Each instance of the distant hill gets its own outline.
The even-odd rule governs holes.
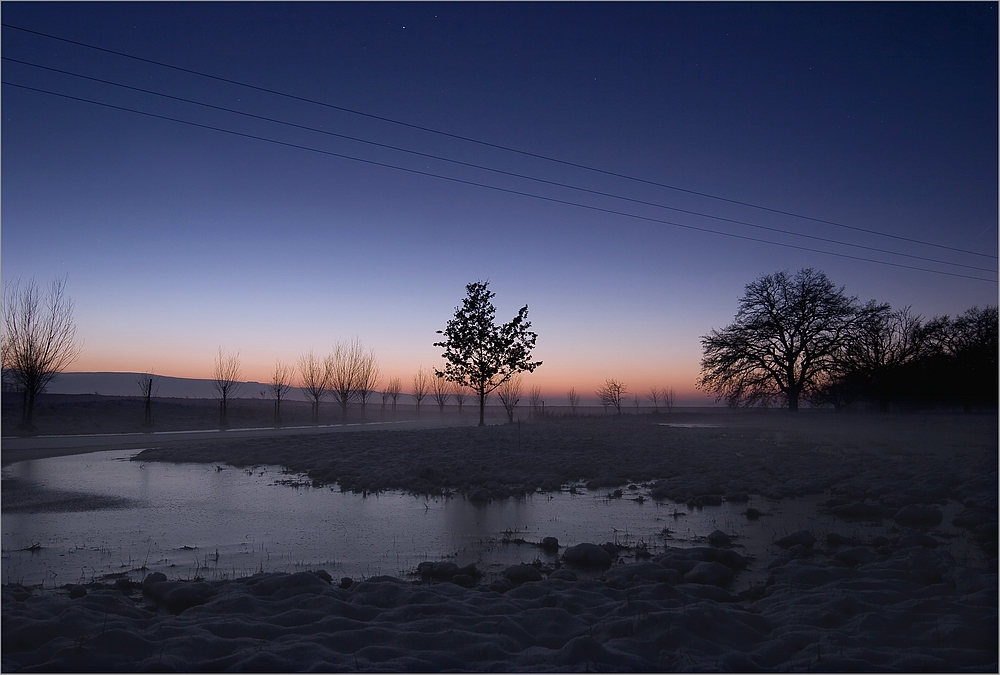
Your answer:
[[[46,388],[47,393],[62,394],[93,394],[138,397],[140,392],[137,380],[139,373],[102,372],[85,372],[81,373],[60,373]],[[157,382],[153,396],[167,398],[195,398],[205,399],[217,397],[212,380],[157,376]],[[267,385],[253,381],[245,382],[238,394],[238,398],[261,398],[261,392],[267,392]],[[289,400],[307,400],[301,391],[296,388],[290,391]]]

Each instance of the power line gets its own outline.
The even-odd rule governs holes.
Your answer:
[[[3,60],[82,79],[198,106],[338,138],[458,165],[586,193],[711,219],[778,233],[891,255],[978,271],[996,272],[992,269],[900,252],[787,230],[675,207],[541,178],[449,158],[317,128],[266,116],[207,103],[193,99],[181,97],[48,66],[33,63],[10,57],[2,57]]]
[[[351,114],[483,146],[618,178],[737,205],[874,235],[996,260],[997,256],[840,223],[833,221],[764,206],[658,182],[556,158],[414,124],[304,97],[142,57],[2,22],[2,26],[27,33],[166,68],[198,76]]]
[[[5,85],[116,110],[132,113],[241,137],[330,156],[409,173],[541,200],[644,221],[668,225],[685,229],[788,248],[877,264],[992,283],[997,283],[990,279],[902,264],[821,250],[700,227],[570,201],[433,173],[302,145],[149,112],[24,85],[3,81]]]

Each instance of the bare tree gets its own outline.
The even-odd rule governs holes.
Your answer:
[[[361,405],[362,413],[362,418],[365,419],[368,399],[373,395],[377,387],[381,375],[377,359],[373,349],[363,353],[362,351],[357,369],[357,378],[355,386],[356,390],[356,396]]]
[[[150,370],[146,373],[142,374],[137,377],[137,384],[139,385],[142,396],[144,400],[144,418],[143,427],[151,429],[153,426],[153,418],[151,410],[151,399],[158,387],[158,379]]]
[[[858,320],[852,328],[844,353],[844,366],[848,372],[853,371],[862,373],[866,381],[866,388],[877,397],[881,412],[886,412],[895,387],[894,376],[904,366],[922,356],[924,345],[922,337],[922,316],[911,314],[909,306],[893,312],[888,304],[880,305],[872,301],[860,309]]]
[[[462,413],[463,406],[468,394],[468,389],[459,384],[455,383],[453,389],[453,394],[460,413]]]
[[[53,378],[77,358],[83,346],[76,341],[76,328],[73,318],[73,303],[65,292],[67,280],[65,276],[53,281],[44,300],[33,279],[21,287],[19,281],[14,281],[4,293],[2,347],[3,369],[22,393],[22,418],[19,429],[34,430],[32,419],[35,400]]]
[[[328,393],[330,374],[327,362],[319,360],[311,349],[307,354],[300,357],[298,363],[298,368],[302,383],[300,387],[310,400],[313,424],[318,424],[319,414],[319,404],[323,397]]]
[[[415,402],[415,408],[418,415],[419,415],[420,406],[423,399],[427,394],[430,382],[429,375],[421,366],[413,378],[413,387],[411,392]]]
[[[668,413],[672,412],[676,398],[675,389],[672,387],[661,389],[661,396]]]
[[[641,400],[640,395],[636,394],[632,396],[632,402],[635,410],[635,414],[638,415],[640,411]]]
[[[353,399],[358,397],[358,385],[365,355],[359,339],[355,338],[349,342],[339,342],[334,345],[333,351],[327,358],[328,369],[330,374],[330,388],[335,401],[340,405],[342,413],[342,423],[346,424],[348,407]]]
[[[529,391],[529,403],[531,407],[533,416],[540,417],[542,413],[543,404],[541,388],[537,385],[533,385]]]
[[[621,415],[621,408],[623,397],[627,391],[627,385],[613,378],[608,378],[598,389],[595,393],[601,403],[607,409],[608,406],[614,406],[618,414]]]
[[[518,404],[522,393],[522,379],[520,374],[514,374],[500,385],[496,390],[502,404],[506,411],[510,423],[514,423],[514,411]]]
[[[220,398],[220,428],[226,428],[228,423],[227,416],[229,400],[237,395],[242,387],[242,374],[240,356],[240,351],[227,353],[220,345],[213,372],[213,385]]]
[[[402,390],[400,378],[396,377],[389,379],[384,392],[392,401],[392,412],[395,413],[396,409],[397,400]]]
[[[793,276],[784,271],[764,276],[747,285],[733,324],[702,337],[703,354],[699,386],[734,404],[742,402],[749,405],[783,397],[791,413],[798,410],[800,397],[811,394],[825,375],[835,368],[835,360],[843,346],[858,312],[857,298],[844,295],[844,289],[835,287],[823,273],[810,269],[802,269]]]
[[[432,396],[439,407],[439,412],[443,415],[445,406],[452,393],[452,388],[451,383],[446,380],[441,374],[431,378],[430,388]]]
[[[294,369],[291,365],[283,363],[279,359],[276,363],[271,375],[268,385],[268,389],[275,402],[274,405],[274,417],[275,425],[281,425],[280,403],[287,396],[292,387],[292,381],[294,374]]]
[[[649,389],[649,392],[647,393],[647,397],[654,405],[654,411],[658,413],[658,408],[659,402],[662,397],[661,390],[654,386]]]
[[[575,416],[577,407],[580,401],[580,398],[574,387],[569,390],[567,394],[571,409],[572,412]]]

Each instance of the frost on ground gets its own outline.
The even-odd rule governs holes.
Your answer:
[[[997,571],[964,569],[937,552],[915,547],[854,567],[821,555],[790,559],[774,568],[770,585],[736,597],[717,585],[690,582],[690,572],[682,576],[669,552],[657,560],[612,566],[601,579],[578,579],[566,566],[539,580],[513,584],[504,592],[449,583],[419,583],[384,577],[338,586],[322,573],[266,574],[228,582],[150,581],[144,590],[95,589],[79,597],[7,587],[3,591],[3,671],[196,671],[249,670],[286,671],[546,671],[550,670],[693,671],[817,670],[834,671],[997,671]]]
[[[572,481],[585,481],[589,487],[611,487],[631,482],[657,481],[653,494],[681,501],[731,492],[759,493],[772,499],[828,491],[861,501],[891,494],[901,502],[953,499],[996,502],[997,468],[997,415],[870,415],[774,412],[767,414],[684,414],[548,419],[513,425],[392,431],[199,443],[148,449],[134,457],[138,461],[209,462],[246,466],[277,464],[306,475],[317,484],[338,484],[343,490],[375,492],[392,488],[422,494],[459,493],[474,499],[496,498],[559,489]],[[673,427],[662,423],[710,422],[715,427]]]
[[[271,670],[482,671],[612,670],[625,671],[997,671],[997,416],[716,416],[717,428],[658,426],[662,418],[557,420],[497,428],[389,432],[195,445],[143,452],[141,460],[228,462],[236,465],[283,464],[321,484],[338,482],[343,489],[459,493],[476,500],[554,489],[579,480],[598,488],[642,482],[650,496],[708,505],[757,493],[771,499],[826,493],[821,507],[843,521],[883,519],[898,524],[898,536],[861,541],[831,533],[819,540],[807,527],[772,541],[765,582],[736,594],[733,590],[747,560],[727,546],[725,532],[709,538],[714,546],[666,549],[655,557],[627,561],[602,546],[563,549],[558,565],[511,567],[494,581],[448,562],[428,561],[409,579],[332,580],[324,571],[268,574],[227,581],[174,580],[152,573],[141,586],[122,578],[115,587],[94,585],[50,589],[3,587],[2,666],[5,671]],[[987,565],[981,568],[960,564],[929,534],[942,518],[942,504],[958,501],[962,507],[950,521],[981,546]],[[599,565],[602,576],[596,577],[573,565]]]

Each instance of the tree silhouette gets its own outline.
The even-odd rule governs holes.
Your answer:
[[[151,399],[157,388],[158,382],[158,378],[151,371],[137,376],[137,383],[140,388],[141,394],[144,400],[144,418],[143,427],[149,429],[153,428],[153,418],[151,410]]]
[[[284,363],[279,360],[276,363],[271,375],[268,385],[268,389],[275,401],[274,408],[274,420],[276,425],[281,425],[280,403],[287,396],[292,387],[292,380],[294,373],[294,368],[290,365]]]
[[[460,414],[462,413],[464,404],[467,397],[467,389],[461,385],[453,383],[453,394]]]
[[[383,393],[390,398],[392,403],[392,412],[395,413],[396,409],[397,400],[402,390],[400,378],[394,377],[389,379]]]
[[[329,386],[335,400],[341,407],[343,424],[347,424],[347,413],[350,402],[355,399],[361,400],[362,380],[368,368],[374,366],[377,378],[377,366],[374,362],[374,353],[365,353],[359,339],[355,338],[349,342],[338,342],[327,359],[330,377]]]
[[[921,398],[928,400],[942,399],[961,404],[967,413],[976,403],[996,406],[997,396],[998,311],[995,305],[982,308],[974,307],[953,319],[947,316],[936,317],[923,326],[924,352],[920,360],[911,370],[906,384],[911,391],[916,390]]]
[[[479,398],[480,415],[479,426],[485,426],[484,415],[486,397],[504,382],[520,372],[532,372],[542,363],[530,361],[537,334],[529,330],[531,325],[527,318],[528,309],[526,304],[510,322],[500,325],[495,324],[495,308],[491,302],[495,294],[488,290],[488,281],[471,283],[466,286],[467,294],[461,307],[456,307],[454,319],[449,320],[444,331],[437,331],[446,338],[434,345],[445,349],[442,355],[446,362],[444,371],[434,371],[437,376],[471,389]]]
[[[421,402],[426,395],[430,384],[428,373],[420,366],[413,378],[413,387],[411,392],[415,402],[415,410],[418,416],[419,414]]]
[[[672,411],[675,403],[676,397],[675,389],[673,387],[665,388],[667,387],[661,389],[661,398],[663,401],[668,413]]]
[[[366,419],[366,408],[368,400],[374,393],[378,384],[381,374],[374,351],[370,350],[361,353],[356,373],[355,389],[357,398],[360,403],[362,411],[362,419]]]
[[[544,402],[543,403],[541,388],[537,385],[533,385],[529,391],[529,403],[531,407],[531,414],[539,418],[542,414]]]
[[[652,386],[647,394],[647,398],[653,402],[654,406],[654,412],[658,412],[658,406],[662,396],[661,390],[655,386]]]
[[[889,305],[871,301],[859,309],[856,318],[847,332],[846,339],[835,357],[825,385],[819,388],[814,398],[834,404],[835,408],[841,408],[862,393],[867,393],[877,400],[881,411],[887,412],[890,400],[902,386],[901,376],[906,366],[920,358],[927,347],[921,317],[911,314],[909,307],[894,312]]]
[[[620,416],[623,398],[628,389],[626,384],[613,378],[608,378],[598,389],[595,393],[602,405],[606,408],[613,405]]]
[[[503,382],[496,390],[499,398],[507,414],[510,423],[514,423],[514,411],[520,401],[522,393],[522,379],[519,374],[515,374]]]
[[[328,392],[329,381],[330,377],[329,364],[326,360],[320,360],[311,349],[306,355],[301,356],[298,362],[298,368],[302,383],[300,387],[310,400],[313,424],[318,424],[319,414],[319,403]]]
[[[4,293],[2,347],[2,367],[22,394],[22,418],[18,428],[32,432],[35,428],[32,422],[35,401],[52,379],[76,359],[82,348],[76,340],[76,328],[73,319],[73,303],[65,294],[67,280],[65,276],[53,281],[45,298],[42,298],[33,279],[22,287],[18,281],[12,282]]]
[[[785,396],[789,412],[798,410],[800,397],[811,392],[823,376],[835,367],[835,358],[845,343],[848,331],[857,313],[857,300],[844,294],[843,288],[836,288],[823,273],[810,269],[804,269],[791,276],[786,272],[765,275],[747,285],[733,324],[702,337],[703,354],[699,386],[716,395],[716,400],[725,399],[730,405],[764,403],[778,396]]]
[[[575,386],[569,390],[567,394],[571,409],[572,412],[575,416],[577,407],[580,401],[580,397],[576,391]]]
[[[452,393],[452,383],[447,382],[443,377],[433,377],[430,384],[432,396],[439,407],[439,412],[443,415],[445,406]]]
[[[220,345],[213,372],[213,385],[218,393],[220,400],[220,428],[226,428],[228,424],[227,416],[229,399],[234,398],[242,387],[242,374],[240,358],[240,351],[227,353]]]

